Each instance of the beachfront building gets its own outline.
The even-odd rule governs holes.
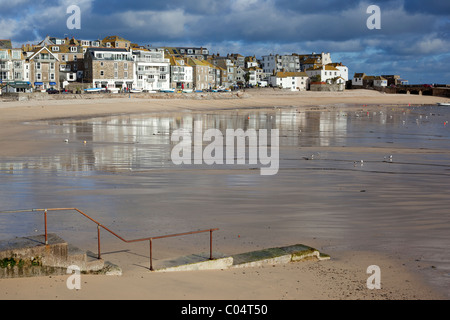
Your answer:
[[[288,89],[292,91],[307,91],[309,84],[309,78],[307,73],[303,72],[277,72],[268,78],[269,85],[273,87],[279,87],[284,89]]]
[[[262,81],[264,77],[264,73],[262,68],[253,66],[248,68],[244,69],[244,71],[246,74],[245,79],[246,77],[246,84],[250,86],[257,86]]]
[[[193,58],[186,58],[185,62],[193,68],[193,86],[195,90],[204,90],[212,88],[213,84],[209,82],[209,65],[200,60]]]
[[[286,72],[301,72],[299,56],[297,55],[277,55],[279,54],[274,55],[270,54],[271,55],[262,56],[261,66],[266,76],[271,76],[275,73],[283,71]]]
[[[51,52],[57,56],[60,61],[59,75],[60,74],[59,80],[61,88],[65,88],[69,83],[77,81],[82,82],[84,75],[84,55],[89,47],[97,48],[101,47],[102,40],[80,40],[73,38],[59,38],[57,37],[47,36],[36,46],[30,45],[28,44],[23,47],[24,51],[31,51],[35,47],[46,46]]]
[[[91,83],[93,88],[104,88],[112,90],[125,90],[133,88],[134,80],[134,62],[132,52],[123,48],[88,48],[84,57],[84,82]]]
[[[165,54],[168,58],[170,65],[170,88],[186,90],[193,90],[193,67],[187,64],[183,58],[178,58],[169,54]]]
[[[34,49],[30,51],[24,52],[25,56],[25,60],[29,65],[29,77],[30,81],[33,86],[35,91],[44,91],[48,89],[53,88],[58,90],[60,89],[59,80],[59,68],[60,60],[56,55],[52,53],[50,49],[45,46],[43,47],[34,47]]]
[[[380,75],[387,80],[388,84],[388,86],[395,86],[408,85],[408,80],[402,79],[400,75]]]
[[[374,84],[373,82],[374,87],[387,87],[388,83],[387,79],[386,79],[381,76],[376,76],[374,79]]]
[[[248,76],[247,75],[247,71],[246,69],[241,67],[242,66],[235,66],[234,70],[235,70],[234,78],[236,83],[236,85],[241,86],[246,86],[244,85],[248,82],[246,80]]]
[[[312,81],[316,81],[330,83],[339,83],[337,84],[345,83],[346,81],[342,75],[341,70],[329,64],[330,65],[322,65],[312,68],[307,69],[306,72],[311,80]]]
[[[342,62],[339,63],[329,63],[328,66],[332,66],[339,70],[340,74],[339,76],[343,78],[346,83],[349,79],[348,72],[348,67],[342,64]]]
[[[21,49],[13,49],[12,47],[11,40],[0,40],[0,94],[3,92],[29,92],[31,89],[30,76],[29,63],[25,60]]]
[[[77,79],[82,79],[83,75],[84,67],[83,59],[84,59],[83,49],[80,45],[77,40],[71,39],[64,44],[54,45],[48,46],[48,49],[56,56],[57,56],[60,62],[59,65],[59,76],[58,80],[60,83],[60,87],[64,88],[71,82],[77,81]]]
[[[221,82],[221,86],[228,88],[237,84],[236,79],[236,66],[233,61],[233,60],[228,57],[224,57],[217,55],[212,57],[211,62],[211,63],[220,68],[221,68],[222,72]]]
[[[153,91],[166,90],[171,87],[171,68],[169,59],[166,59],[164,55],[164,50],[159,48],[132,48],[132,54],[134,61],[133,84],[134,82],[133,88],[146,92]]]
[[[363,80],[366,75],[365,73],[355,73],[353,78],[352,81],[352,86],[355,87],[359,86],[363,86]]]
[[[221,69],[213,64],[212,65],[211,60],[203,60],[202,62],[208,66],[208,88],[216,88],[220,87],[221,73]]]

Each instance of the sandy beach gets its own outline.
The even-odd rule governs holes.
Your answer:
[[[157,216],[161,233],[178,232],[173,226],[181,222],[186,229],[196,229],[193,221],[184,222],[183,215],[196,214],[206,227],[218,227],[222,230],[217,239],[217,251],[230,253],[300,243],[316,248],[332,256],[329,261],[308,261],[283,265],[244,269],[171,273],[151,273],[144,266],[148,261],[148,248],[144,245],[129,246],[109,238],[104,239],[105,257],[123,268],[123,276],[103,276],[83,275],[81,290],[67,290],[66,276],[0,280],[0,299],[66,299],[237,300],[333,300],[360,299],[388,300],[419,299],[434,300],[449,299],[450,292],[432,280],[435,274],[448,279],[449,270],[422,255],[413,255],[416,247],[404,248],[414,230],[422,234],[430,230],[439,235],[448,233],[449,224],[441,223],[440,214],[446,214],[448,186],[440,194],[436,192],[445,182],[445,172],[440,176],[413,176],[408,183],[395,178],[386,195],[382,189],[384,183],[373,175],[361,176],[364,172],[339,173],[320,171],[320,167],[308,167],[304,172],[304,182],[312,185],[310,191],[300,187],[289,172],[292,159],[311,152],[320,152],[331,157],[338,153],[361,154],[361,149],[369,161],[365,168],[373,173],[382,171],[380,162],[370,170],[370,161],[390,152],[402,158],[404,168],[417,157],[421,161],[439,152],[438,161],[444,161],[450,154],[445,148],[427,148],[405,144],[400,151],[396,145],[388,144],[381,149],[376,145],[359,146],[356,142],[344,150],[339,145],[285,149],[281,177],[272,181],[275,191],[266,190],[258,178],[231,182],[220,177],[225,176],[239,179],[225,170],[193,170],[182,173],[186,180],[176,183],[179,171],[166,168],[133,173],[116,171],[112,174],[93,173],[82,181],[102,186],[94,190],[70,187],[69,182],[78,178],[77,174],[61,174],[61,186],[49,186],[59,175],[48,170],[48,193],[44,198],[48,206],[60,207],[64,200],[85,197],[96,203],[92,208],[113,207],[108,201],[121,195],[126,195],[109,222],[114,229],[127,234],[144,232],[137,227],[149,228],[152,221],[137,226],[123,214],[135,206],[161,212],[170,211],[181,212],[173,217]],[[57,125],[48,121],[97,118],[113,116],[167,115],[173,117],[191,114],[225,113],[232,111],[284,108],[301,112],[375,112],[389,110],[394,113],[408,106],[428,106],[449,100],[441,97],[410,95],[390,95],[368,90],[356,90],[339,93],[302,92],[298,93],[275,91],[271,89],[254,89],[229,99],[141,99],[138,95],[127,98],[0,102],[0,161],[7,162],[57,154],[61,141],[57,128],[46,136],[35,135]],[[179,246],[181,239],[158,244],[157,260],[183,253],[186,249]],[[371,264],[380,266],[382,274],[382,289],[370,290],[366,287],[367,269]],[[81,235],[68,235],[70,240],[79,238],[80,244],[95,252],[95,235],[82,224],[75,228]],[[256,198],[264,208],[270,207],[279,212],[283,222],[265,212],[255,224],[252,203]],[[430,194],[434,196],[437,204],[429,218],[413,215],[406,217],[409,209],[431,204]],[[305,212],[327,212],[336,211],[325,216],[303,215],[301,219],[289,213],[298,210],[298,203],[305,203]],[[13,198],[5,196],[1,210],[26,205]],[[254,194],[240,198],[241,191],[248,185],[254,187]],[[391,218],[389,208],[405,215],[406,227],[399,217]],[[349,212],[367,205],[362,215],[352,219]],[[185,243],[189,250],[197,250],[202,239]],[[173,204],[169,196],[179,192],[181,197]],[[326,180],[332,176],[339,184],[328,186]],[[189,189],[189,181],[198,181],[197,190]],[[340,217],[352,222],[351,226],[340,225]],[[14,176],[0,175],[3,184]],[[354,196],[354,204],[339,207]],[[142,184],[152,188],[151,192],[136,186]],[[434,252],[432,242],[422,245]],[[212,186],[209,181],[219,181],[224,185]],[[266,201],[268,195],[274,195],[274,203]],[[27,188],[26,175],[19,183]],[[366,223],[377,223],[369,228],[361,227]],[[218,197],[203,200],[201,195]],[[227,207],[231,200],[237,209]],[[370,216],[381,210],[382,214],[376,217]],[[403,194],[407,185],[411,194]],[[373,231],[373,239],[364,238]],[[236,189],[231,188],[227,183],[235,183]],[[3,240],[6,235],[0,229],[0,236]],[[323,202],[312,208],[314,201]],[[422,187],[430,192],[422,195]],[[106,211],[97,213],[106,218]],[[213,207],[214,214],[205,211]],[[38,196],[25,194],[22,198]],[[380,246],[372,245],[380,239]],[[353,180],[350,174],[360,178]],[[136,205],[136,199],[144,201]],[[101,200],[94,200],[97,194]]]

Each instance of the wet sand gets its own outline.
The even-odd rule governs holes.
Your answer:
[[[247,92],[248,97],[242,99],[210,100],[157,100],[127,99],[0,103],[0,161],[7,163],[20,163],[30,158],[27,168],[11,169],[10,176],[3,170],[2,180],[14,186],[2,199],[2,210],[39,205],[47,207],[81,207],[127,238],[160,234],[173,233],[213,227],[222,229],[215,236],[215,250],[230,254],[303,242],[332,256],[331,261],[298,263],[285,266],[172,274],[148,273],[148,249],[146,245],[127,245],[106,236],[103,240],[104,258],[122,266],[124,273],[123,277],[83,276],[82,289],[74,292],[67,289],[64,277],[0,280],[0,298],[9,299],[448,299],[448,294],[439,282],[448,279],[448,257],[442,249],[448,248],[448,200],[447,167],[449,152],[435,132],[428,141],[401,139],[401,147],[391,144],[389,132],[379,132],[377,124],[370,122],[372,135],[336,136],[327,125],[335,126],[345,122],[335,118],[345,112],[363,115],[390,111],[393,118],[401,116],[408,105],[432,105],[446,99],[435,97],[396,95],[386,95],[364,90],[344,93],[282,93],[265,90]],[[308,132],[310,125],[320,125],[321,136],[305,136],[300,145],[290,126],[286,125],[279,175],[262,179],[257,170],[228,170],[221,168],[179,168],[168,165],[168,160],[139,153],[142,149],[133,149],[143,159],[148,156],[152,164],[166,161],[160,166],[149,166],[144,162],[131,166],[118,153],[126,139],[121,136],[104,155],[98,152],[109,148],[106,143],[86,152],[85,146],[68,144],[72,153],[88,159],[104,159],[92,172],[88,160],[58,158],[66,126],[78,142],[95,135],[98,129],[116,122],[102,123],[101,116],[124,115],[124,122],[159,114],[182,119],[188,115],[243,113],[257,116],[265,108],[273,112],[273,106],[286,107],[287,115],[274,114],[282,121],[289,121],[293,112],[306,116],[305,125],[297,118],[303,131]],[[68,235],[63,238],[96,252],[95,229],[80,218],[56,218],[54,227]],[[176,239],[159,243],[155,249],[157,260],[207,249],[207,241],[202,236],[191,239]],[[379,265],[382,272],[382,290],[366,289],[367,266]],[[26,225],[13,231],[25,234],[39,226],[40,219],[32,217]],[[153,147],[153,153],[166,152],[163,142],[139,141]],[[2,220],[1,238],[9,236],[12,228]],[[380,159],[393,153],[397,163],[392,166]],[[311,154],[320,154],[316,162],[303,160]],[[99,119],[94,126],[84,126],[94,116]],[[352,163],[361,158],[365,159],[364,167]],[[152,212],[150,218],[140,219],[147,212]],[[66,163],[63,168],[55,167],[54,163]],[[345,136],[345,147],[339,142]],[[333,113],[332,121],[325,118]],[[72,227],[61,227],[70,222]],[[317,120],[313,113],[321,114]],[[38,189],[43,183],[45,190]]]

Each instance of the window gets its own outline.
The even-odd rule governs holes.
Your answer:
[[[39,70],[41,69],[41,64],[42,63],[38,62],[36,64],[36,69]]]
[[[71,52],[77,52],[77,47],[71,47]]]
[[[41,75],[42,74],[38,73],[37,72],[36,77],[37,80],[41,80]]]
[[[104,62],[100,62],[100,66],[103,67],[104,66]]]
[[[128,78],[128,72],[126,71],[124,71],[124,78]]]
[[[52,73],[50,75],[50,80],[55,80],[55,75],[56,74]]]
[[[53,70],[55,69],[55,63],[50,63],[50,69]]]
[[[128,70],[128,63],[125,62],[124,65],[124,70]]]
[[[114,64],[114,69],[117,70],[118,68],[118,64],[116,61]]]
[[[114,73],[114,78],[117,79],[118,77],[118,73],[116,70]]]
[[[52,46],[52,51],[59,52],[59,47],[55,46],[53,48]]]
[[[100,76],[104,76],[104,71],[102,69],[100,72]]]

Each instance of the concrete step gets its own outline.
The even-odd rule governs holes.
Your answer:
[[[287,264],[288,263],[313,259],[319,261],[331,259],[328,255],[324,254],[313,248],[300,244],[290,246],[265,249],[234,255],[227,255],[218,253],[214,253],[214,260],[209,260],[209,253],[191,255],[158,262],[155,271],[160,272],[185,271],[208,270],[213,270],[233,268],[240,268],[257,267],[267,265]]]
[[[214,253],[214,260],[210,260],[210,253],[201,253],[199,254],[194,254],[177,258],[164,260],[156,262],[154,266],[154,271],[159,272],[187,271],[210,270],[226,269],[230,267],[233,262],[232,258],[223,254],[218,253]]]
[[[17,238],[0,241],[0,278],[26,277],[33,276],[57,275],[65,274],[69,266],[75,265],[83,272],[96,272],[102,270],[105,266],[105,262],[101,259],[97,259],[93,253],[89,254],[74,246],[70,245],[61,238],[55,234],[48,234],[48,245],[45,244],[45,236],[41,235]]]
[[[320,253],[319,250],[300,244],[290,246],[266,249],[234,255],[233,256],[233,268],[257,267],[258,266],[283,264],[311,259],[315,259],[321,261],[331,259],[328,255]]]

